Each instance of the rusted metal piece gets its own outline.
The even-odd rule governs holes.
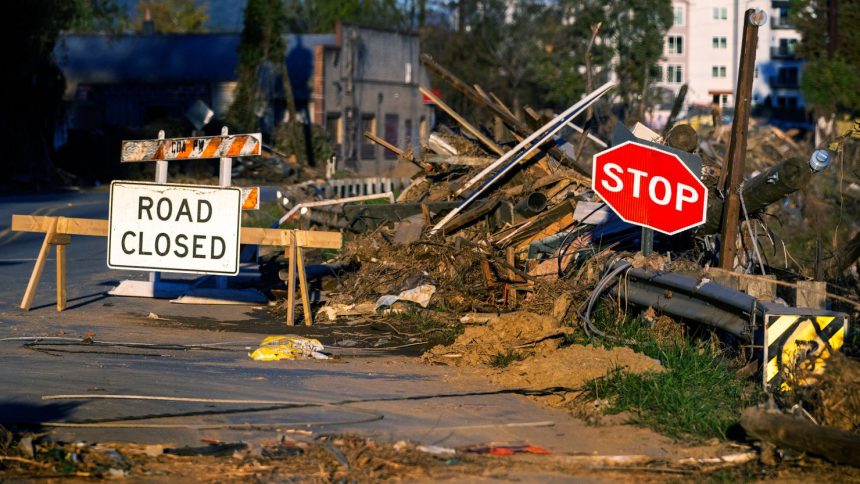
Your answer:
[[[762,9],[747,9],[744,15],[744,27],[735,104],[735,115],[732,127],[730,145],[727,162],[727,174],[726,201],[722,214],[722,226],[720,260],[721,267],[728,270],[733,268],[736,251],[736,241],[740,211],[740,192],[743,179],[747,144],[747,132],[749,120],[758,30],[759,26],[765,23],[767,16]]]

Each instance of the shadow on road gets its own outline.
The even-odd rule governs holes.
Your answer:
[[[39,432],[43,430],[43,423],[64,420],[80,403],[52,403],[42,405],[22,402],[10,401],[0,401],[0,425],[11,430],[20,431],[24,430],[35,432]]]
[[[65,310],[69,310],[79,308],[104,299],[108,298],[109,294],[106,292],[99,292],[67,299],[67,302],[80,301],[79,303],[66,307]],[[41,309],[56,306],[56,301],[31,308],[33,310]]]

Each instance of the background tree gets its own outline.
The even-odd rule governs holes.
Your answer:
[[[206,3],[198,5],[197,0],[139,0],[135,10],[136,14],[132,22],[133,30],[140,32],[144,30],[144,23],[148,12],[156,32],[167,33],[184,33],[203,32],[209,19]]]
[[[860,91],[857,87],[860,76],[860,30],[856,29],[860,22],[860,2],[852,1],[838,2],[835,36],[831,39],[828,23],[829,2],[825,0],[792,0],[790,7],[791,19],[802,36],[797,53],[808,61],[804,69],[801,81],[801,90],[806,103],[816,115],[825,116],[839,112],[860,113]]]
[[[259,130],[259,120],[267,109],[273,109],[268,104],[268,93],[276,72],[280,77],[288,115],[286,130],[276,129],[275,134],[286,138],[282,144],[276,138],[275,143],[288,147],[301,163],[307,159],[306,146],[302,132],[302,127],[297,117],[295,102],[289,78],[286,60],[286,49],[287,17],[282,0],[248,0],[244,14],[244,24],[238,49],[239,61],[236,94],[227,115],[227,121],[234,128],[246,133]]]
[[[393,29],[410,27],[408,10],[412,8],[397,0],[286,0],[285,9],[289,29],[291,33],[328,33],[333,32],[338,21],[359,24],[363,26]]]
[[[9,67],[4,78],[5,87],[0,93],[0,130],[16,142],[11,144],[0,159],[0,180],[17,176],[25,176],[38,186],[51,181],[54,172],[51,160],[55,127],[61,112],[65,80],[51,57],[61,32],[73,28],[89,31],[112,30],[119,26],[119,9],[113,0],[41,0],[14,2],[8,6],[5,26],[10,44],[5,51],[5,61]]]

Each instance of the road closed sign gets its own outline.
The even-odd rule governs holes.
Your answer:
[[[239,251],[242,193],[240,188],[119,181],[111,183],[109,215],[108,256],[107,266],[113,269],[139,270],[222,275],[237,275],[239,267]]]

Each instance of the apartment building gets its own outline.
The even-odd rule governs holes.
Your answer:
[[[802,112],[803,102],[798,88],[803,61],[795,57],[795,49],[800,35],[790,24],[788,16],[789,0],[736,0],[730,1],[708,0],[672,0],[673,24],[667,32],[664,46],[664,56],[658,64],[659,87],[677,94],[683,84],[688,84],[685,107],[709,109],[714,103],[730,110],[734,105],[743,28],[744,12],[751,8],[760,8],[768,12],[768,22],[759,28],[752,104],[761,108],[768,108],[773,115]],[[655,124],[666,120],[666,105],[655,111]]]

